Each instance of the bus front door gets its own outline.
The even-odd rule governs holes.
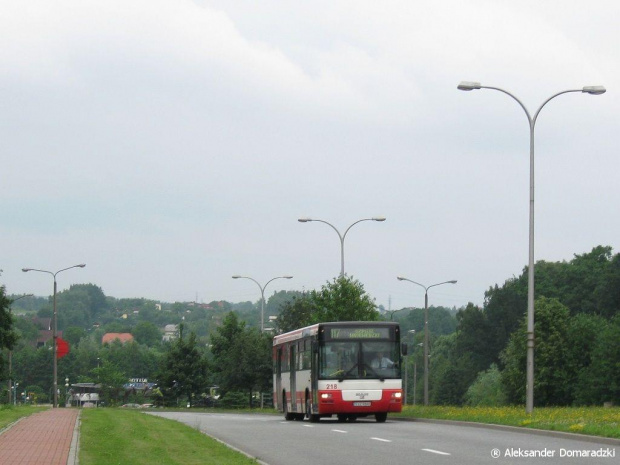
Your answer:
[[[295,344],[291,344],[290,351],[290,385],[291,407],[291,412],[297,412],[297,405],[296,382],[296,358],[297,352]]]
[[[282,391],[282,347],[278,347],[276,351],[275,370],[275,389],[274,402],[277,409],[283,411],[284,409],[284,405],[282,405],[282,399],[281,395]]]

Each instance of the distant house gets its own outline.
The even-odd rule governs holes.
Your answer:
[[[99,396],[101,385],[93,383],[73,383],[70,387],[67,398],[67,406],[85,407],[94,406],[99,406],[100,402],[100,396]]]
[[[46,344],[53,339],[53,331],[51,327],[52,318],[45,318],[33,317],[32,322],[38,327],[39,331],[38,337],[36,343],[36,348],[42,347]],[[57,331],[57,337],[62,338],[62,331]]]
[[[115,340],[119,340],[123,344],[130,342],[134,340],[132,334],[128,333],[105,333],[102,338],[102,344],[111,343]]]
[[[164,334],[162,338],[162,341],[166,342],[177,338],[178,336],[178,325],[173,324],[169,324],[164,327]]]

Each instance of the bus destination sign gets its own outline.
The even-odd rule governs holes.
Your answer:
[[[370,328],[365,327],[363,328],[329,328],[330,333],[329,335],[331,339],[389,339],[390,335],[390,329],[386,327]]]

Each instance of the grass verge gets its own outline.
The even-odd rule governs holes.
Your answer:
[[[79,460],[81,465],[112,465],[116,464],[151,465],[155,463],[163,465],[213,465],[217,464],[244,465],[256,463],[256,461],[234,451],[196,430],[179,422],[149,415],[139,411],[109,408],[83,409],[81,420],[80,443],[80,453]]]
[[[532,414],[525,414],[525,407],[459,407],[437,406],[405,406],[402,413],[392,415],[396,417],[407,417],[431,419],[439,419],[475,422],[560,431],[620,439],[620,407],[607,408],[597,407],[557,407],[535,408]]]
[[[45,410],[49,407],[18,406],[0,405],[0,430],[1,430],[17,420],[22,417],[28,416],[39,411]]]

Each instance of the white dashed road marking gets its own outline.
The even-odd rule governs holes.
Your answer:
[[[439,451],[431,449],[420,449],[424,451],[433,453],[441,455],[451,455],[450,453]]]
[[[383,442],[387,442],[389,443],[393,442],[391,440],[375,437],[371,437],[370,439],[379,441]]]

